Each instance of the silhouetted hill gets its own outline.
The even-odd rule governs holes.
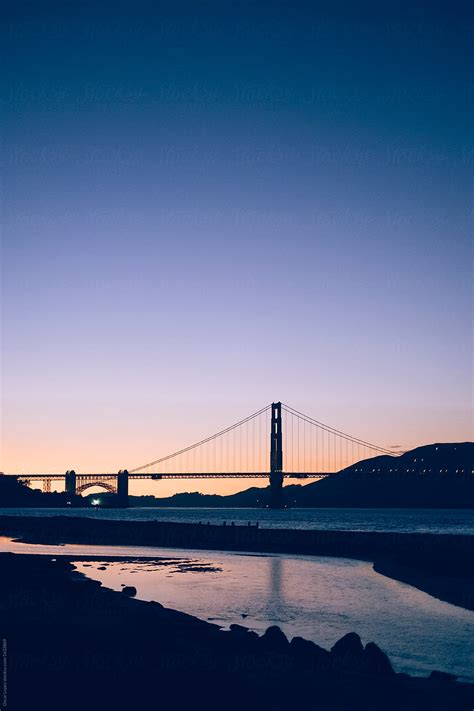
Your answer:
[[[71,497],[63,493],[54,492],[50,493],[44,493],[36,489],[31,489],[25,484],[19,481],[13,476],[7,476],[0,474],[0,507],[61,507],[66,506],[66,497],[69,501]],[[76,497],[76,506],[84,501],[80,497]]]
[[[472,472],[474,463],[474,442],[449,444],[437,443],[416,448],[400,456],[381,456],[359,462],[331,477],[307,485],[293,492],[294,506],[326,507],[387,507],[474,508],[474,476]]]
[[[196,507],[221,508],[225,507],[234,508],[257,507],[266,505],[268,497],[268,488],[252,487],[241,492],[225,496],[214,494],[204,494],[197,492],[188,492],[176,494],[169,497],[159,498],[152,496],[129,496],[131,506],[187,507]],[[113,507],[113,495],[100,495],[101,501],[108,501]]]

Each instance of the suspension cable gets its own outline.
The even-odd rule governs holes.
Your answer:
[[[187,452],[207,443],[235,429],[248,422],[252,419],[262,414],[272,406],[270,405],[265,406],[265,407],[234,424],[210,436],[171,454],[165,456],[143,465],[129,470],[129,473],[135,473],[147,468],[161,463]]]
[[[282,403],[282,407],[287,413],[292,415],[324,430],[329,433],[339,436],[354,443],[364,446],[373,450],[394,456],[396,453],[384,447],[373,444],[343,432],[323,423],[318,421],[311,417],[306,415],[287,405]]]

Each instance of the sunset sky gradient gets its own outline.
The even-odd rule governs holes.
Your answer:
[[[468,5],[412,3],[407,10],[352,3],[339,12],[324,3],[254,2],[138,3],[11,3],[4,29],[4,170],[2,284],[2,469],[9,472],[105,470],[134,467],[205,436],[278,399],[356,436],[388,446],[472,439],[470,187],[469,24]],[[159,495],[178,490],[235,491],[246,482],[160,483]],[[151,487],[135,484],[132,493]]]

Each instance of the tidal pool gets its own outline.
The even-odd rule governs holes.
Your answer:
[[[329,649],[345,632],[356,631],[364,642],[374,641],[388,654],[396,670],[418,675],[428,675],[434,668],[456,674],[465,680],[474,681],[474,613],[438,600],[412,587],[376,573],[370,563],[341,558],[284,555],[258,555],[194,551],[186,553],[161,549],[158,555],[168,556],[170,560],[75,563],[79,571],[109,587],[119,591],[124,584],[137,587],[137,597],[158,602],[226,627],[233,623],[240,623],[260,633],[272,624],[279,625],[288,637],[303,636]]]
[[[138,599],[152,600],[227,628],[231,623],[240,623],[260,633],[273,624],[279,625],[288,637],[301,636],[329,648],[348,631],[356,631],[365,643],[373,640],[388,654],[396,670],[424,676],[436,669],[456,674],[463,680],[474,682],[474,613],[436,599],[410,586],[376,573],[370,563],[342,558],[272,554],[252,554],[130,546],[58,545],[27,544],[0,537],[0,552],[28,553],[74,557],[89,556],[95,560],[75,560],[77,570],[108,587],[119,591],[125,585],[136,586]]]

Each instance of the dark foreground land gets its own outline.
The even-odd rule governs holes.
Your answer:
[[[28,517],[2,516],[0,520],[0,535],[19,537],[28,542],[49,544],[68,543],[108,545],[129,545],[219,550],[286,553],[345,557],[372,561],[376,571],[398,580],[412,585],[440,599],[474,611],[474,537],[467,535],[451,535],[416,533],[395,533],[311,530],[265,529],[249,526],[213,525],[147,521],[100,520],[83,517]]]
[[[298,637],[289,643],[277,627],[271,628],[261,637],[238,626],[227,633],[210,624],[165,608],[154,602],[142,602],[104,588],[74,571],[72,564],[60,558],[12,554],[0,554],[0,635],[6,641],[7,661],[7,708],[16,709],[265,709],[299,708],[347,710],[360,709],[368,710],[473,709],[474,687],[442,678],[421,679],[394,673],[388,659],[376,645],[368,644],[363,648],[356,634],[347,635],[328,651]]]

